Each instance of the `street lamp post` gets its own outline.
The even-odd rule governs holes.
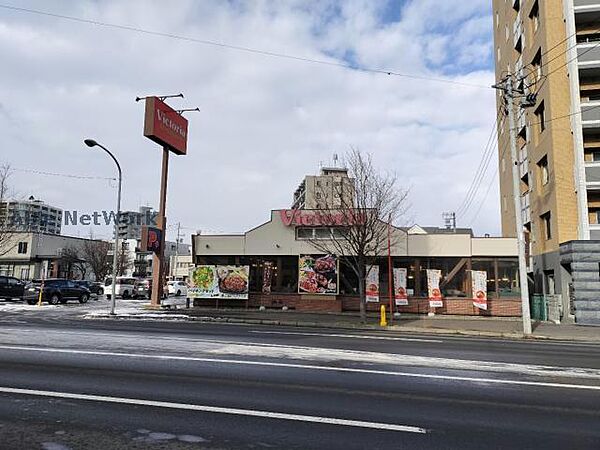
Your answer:
[[[114,228],[115,237],[114,238],[113,265],[111,299],[111,304],[110,315],[115,315],[116,293],[116,283],[118,259],[119,239],[119,232],[118,228],[120,212],[121,195],[122,175],[121,167],[113,154],[105,147],[92,139],[85,139],[84,142],[88,147],[93,147],[97,146],[104,150],[112,159],[116,164],[118,171],[118,183],[117,206]]]

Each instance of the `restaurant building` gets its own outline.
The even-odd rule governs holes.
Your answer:
[[[337,260],[336,279],[330,284],[328,293],[306,292],[299,280],[307,257],[319,258],[325,256],[315,248],[315,239],[335,239],[340,229],[333,225],[335,218],[322,219],[333,212],[321,209],[304,209],[299,205],[298,198],[305,204],[310,203],[303,193],[295,192],[293,209],[272,210],[268,221],[244,233],[225,235],[212,235],[198,234],[192,236],[192,257],[194,265],[225,266],[246,266],[248,273],[248,292],[246,300],[226,298],[195,298],[195,306],[226,306],[280,308],[285,307],[301,311],[341,312],[359,310],[358,279],[341,257]],[[399,312],[471,315],[521,316],[521,308],[518,270],[517,241],[513,238],[475,237],[470,229],[454,229],[423,227],[416,225],[409,228],[391,226],[390,231],[393,244],[390,249],[393,268],[405,270],[405,287],[408,298],[403,305],[393,307]],[[368,310],[377,311],[381,304],[389,305],[388,257],[387,252],[369,263],[378,266],[379,300],[367,303]],[[474,272],[485,273],[487,301],[485,309],[475,306],[472,280]],[[432,307],[428,281],[429,272],[439,271],[442,307]],[[321,181],[317,176],[303,180],[301,188]]]

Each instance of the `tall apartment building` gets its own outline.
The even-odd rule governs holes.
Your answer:
[[[119,233],[119,239],[125,239],[123,240],[134,239],[141,240],[142,226],[146,225],[149,226],[156,226],[156,221],[157,214],[151,207],[141,206],[138,211],[125,211],[120,213],[120,217],[118,229]]]
[[[31,196],[27,201],[0,201],[0,223],[9,229],[16,232],[23,232],[42,233],[56,235],[60,235],[63,217],[63,211]]]
[[[341,207],[343,196],[352,194],[353,188],[353,181],[348,175],[348,169],[344,168],[330,167],[322,167],[319,175],[309,175],[304,178],[294,193],[293,198],[292,209],[335,209]]]
[[[510,74],[518,93],[522,95],[536,94],[535,101],[525,102],[523,97],[514,100],[517,143],[521,214],[525,230],[531,294],[560,295],[563,321],[600,324],[600,21],[600,0],[493,0],[496,79],[500,81]],[[498,90],[498,141],[502,227],[504,236],[516,236],[516,227],[508,120],[502,92]]]

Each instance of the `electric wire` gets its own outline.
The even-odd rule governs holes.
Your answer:
[[[97,180],[103,180],[116,181],[117,179],[113,177],[90,176],[84,175],[67,174],[63,173],[58,173],[43,171],[32,169],[12,168],[10,169],[19,172],[37,174],[37,175],[52,176],[70,178],[76,179]]]
[[[344,68],[364,72],[428,81],[451,84],[466,87],[488,89],[491,87],[478,84],[421,75],[403,73],[388,69],[381,68],[363,67],[337,61],[331,61],[300,56],[272,51],[259,49],[192,37],[157,31],[126,25],[117,24],[113,23],[54,13],[47,11],[18,7],[4,4],[0,4],[1,9],[56,18],[103,27],[128,31],[200,44],[270,57],[292,60],[309,63]]]

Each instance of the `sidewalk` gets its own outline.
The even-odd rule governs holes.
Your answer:
[[[516,318],[498,318],[463,316],[429,316],[404,314],[399,318],[395,318],[391,326],[379,327],[379,317],[373,314],[369,315],[366,324],[361,323],[359,315],[352,313],[303,313],[292,311],[270,310],[258,311],[260,310],[194,308],[162,311],[140,310],[135,314],[119,314],[118,319],[143,319],[156,320],[165,319],[220,323],[236,323],[259,324],[278,326],[307,327],[342,329],[427,333],[509,338],[524,338],[521,321]],[[600,327],[583,326],[572,324],[556,325],[552,323],[534,323],[532,338],[538,339],[593,342],[600,344]]]

